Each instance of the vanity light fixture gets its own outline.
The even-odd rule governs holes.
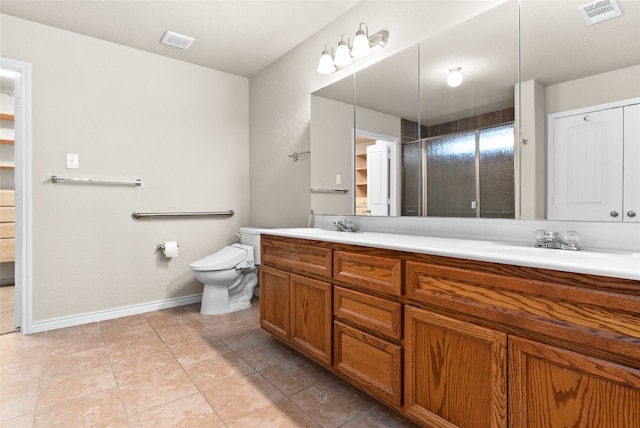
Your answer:
[[[463,79],[463,75],[461,71],[461,67],[459,66],[457,67],[453,67],[449,69],[449,73],[446,80],[448,85],[453,88],[458,86],[462,83]]]
[[[362,21],[353,41],[353,47],[349,46],[349,38],[347,34],[343,34],[337,47],[334,56],[332,50],[326,45],[319,62],[317,72],[321,74],[329,74],[333,73],[337,70],[348,66],[354,62],[384,47],[388,39],[389,34],[386,30],[382,30],[369,37],[367,24]]]

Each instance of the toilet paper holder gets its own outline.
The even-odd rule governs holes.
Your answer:
[[[165,252],[166,248],[165,247],[165,243],[160,243],[156,245],[156,251],[160,251],[164,254],[166,255]],[[176,245],[179,249],[180,247],[180,246],[177,242]]]
[[[159,250],[164,252],[165,248],[165,244],[164,243],[160,243],[156,245],[156,250]],[[179,244],[177,244],[177,245],[179,249]]]

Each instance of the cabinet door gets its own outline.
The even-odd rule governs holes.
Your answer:
[[[355,382],[377,397],[397,406],[401,406],[402,394],[402,375],[401,371],[402,357],[402,347],[375,337],[335,321],[335,368],[339,373]]]
[[[260,269],[260,317],[261,327],[273,335],[285,341],[289,341],[291,337],[290,322],[290,286],[289,273],[263,265]]]
[[[622,221],[623,217],[623,108],[616,108],[554,119],[554,140],[551,146],[548,218],[552,220]]]
[[[623,428],[640,427],[640,371],[525,339],[509,336],[509,422],[511,428],[528,427]]]
[[[624,107],[624,184],[623,221],[628,222],[640,222],[640,117],[640,104]]]
[[[506,334],[409,306],[405,306],[405,411],[428,426],[443,427],[506,427]]]
[[[330,283],[320,281],[295,274],[290,274],[291,288],[291,340],[293,345],[308,356],[321,363],[330,365],[332,357],[332,287]]]

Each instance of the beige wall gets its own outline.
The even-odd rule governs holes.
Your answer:
[[[353,143],[354,105],[316,96],[311,96],[311,116],[313,120],[310,125],[310,146],[313,152],[309,161],[311,165],[311,188],[337,188],[348,189],[350,193],[311,193],[311,210],[318,213],[353,214]],[[343,184],[336,184],[336,175],[341,175]]]
[[[609,72],[548,86],[545,90],[545,111],[549,114],[613,102],[632,98],[640,96],[640,65]]]
[[[33,321],[39,321],[163,300],[200,293],[202,287],[193,280],[188,264],[235,240],[238,227],[249,224],[248,79],[239,77],[0,14],[0,56],[30,63],[32,67],[33,161]],[[236,216],[231,219],[153,220],[135,221],[129,215],[134,211],[203,211],[235,209]],[[49,182],[52,176],[143,179],[143,187],[58,184]],[[156,243],[176,239],[180,245],[180,257],[167,262],[155,252]],[[65,169],[65,153],[79,153],[79,169]]]
[[[353,136],[354,130],[354,105],[316,96],[311,96],[311,101],[310,144],[312,154],[310,159],[311,169],[311,188],[342,188],[349,189],[349,193],[345,194],[341,193],[311,193],[311,209],[316,213],[343,215],[353,214],[354,208],[353,194],[354,190],[353,176],[354,160]],[[401,118],[361,107],[356,107],[355,115],[358,119],[356,130],[397,138],[398,143],[401,139]],[[336,175],[341,175],[342,184],[336,184]]]
[[[251,178],[251,220],[254,225],[265,227],[285,227],[306,226],[311,204],[310,191],[311,164],[308,159],[295,162],[286,156],[291,153],[310,149],[310,94],[315,91],[372,63],[378,61],[496,5],[502,1],[433,1],[366,1],[360,3],[256,75],[251,78],[250,121]],[[342,33],[353,34],[363,20],[367,23],[370,34],[385,28],[390,33],[389,42],[385,48],[368,59],[330,76],[322,76],[315,72],[320,55],[326,44],[336,44]]]

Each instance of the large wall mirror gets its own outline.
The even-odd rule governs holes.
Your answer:
[[[311,97],[311,184],[320,191],[312,194],[312,209],[317,213],[348,215],[384,215],[586,220],[599,220],[565,213],[556,214],[548,205],[555,204],[553,183],[558,180],[547,160],[561,159],[548,135],[557,117],[591,108],[599,110],[620,104],[637,104],[640,91],[640,2],[617,0],[623,15],[590,26],[578,8],[584,2],[516,0],[507,2],[316,92]],[[458,69],[462,73],[463,82],[453,88],[447,84],[448,71]],[[640,123],[640,113],[628,109],[621,116]],[[620,216],[602,219],[614,221],[632,220],[621,205]],[[597,192],[577,185],[580,194]],[[584,172],[573,175],[579,178],[594,174]],[[626,188],[636,178],[624,178]],[[564,158],[579,158],[564,151]],[[594,128],[601,121],[592,119]],[[620,153],[634,152],[628,147]]]

